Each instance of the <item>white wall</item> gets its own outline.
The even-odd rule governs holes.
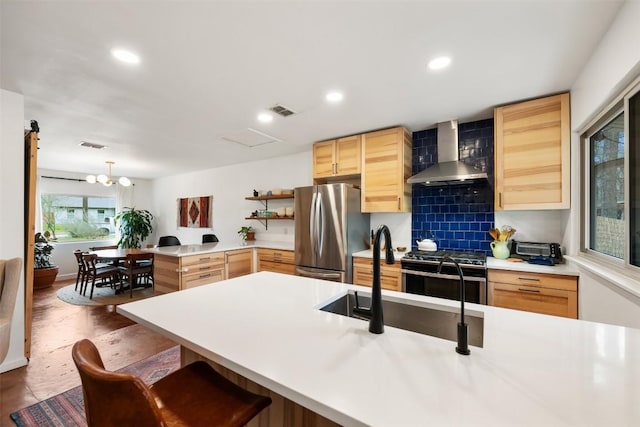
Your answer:
[[[90,184],[84,181],[86,174],[59,171],[43,169],[38,170],[39,179],[38,192],[73,195],[116,196],[116,186],[105,187],[99,184]],[[59,272],[56,280],[63,280],[77,277],[77,265],[72,251],[77,250],[88,251],[90,247],[99,246],[114,245],[117,241],[116,239],[106,240],[96,241],[51,242],[55,248],[51,257],[51,262],[59,267]],[[151,195],[151,181],[142,179],[131,178],[133,185],[130,190],[133,201],[133,206],[137,209],[146,209],[151,210],[152,206]],[[41,216],[39,210],[36,215],[36,231],[41,231],[40,222]],[[53,177],[76,179],[76,181],[44,178],[48,176]],[[155,242],[153,234],[143,244]]]
[[[580,149],[580,134],[588,123],[628,84],[640,73],[640,25],[640,1],[627,1],[622,6],[611,27],[571,88],[572,152],[572,206],[569,220],[568,245],[569,253],[579,255],[580,229],[580,180],[581,166],[579,161]],[[640,327],[640,301],[635,297],[625,292],[618,292],[606,275],[598,275],[585,271],[580,277],[580,317],[583,319],[636,327]]]
[[[0,223],[3,229],[0,241],[0,258],[5,259],[19,257],[24,258],[24,222],[22,213],[24,204],[24,135],[24,97],[19,94],[0,89],[0,203],[2,207],[0,211]],[[13,316],[9,351],[4,361],[0,366],[0,372],[4,372],[27,364],[27,360],[24,356],[24,339],[25,335],[24,310],[24,277],[22,274]]]
[[[264,208],[260,202],[244,200],[252,195],[253,190],[269,190],[275,188],[291,189],[312,184],[312,155],[310,150],[301,153],[277,158],[234,165],[162,178],[153,181],[153,207],[150,211],[156,216],[158,226],[155,235],[155,244],[161,235],[176,235],[183,244],[191,244],[200,243],[202,234],[215,233],[221,242],[239,241],[238,229],[244,225],[251,225],[256,231],[256,240],[294,241],[294,221],[281,220],[268,222],[268,232],[261,223],[255,220],[244,220],[252,211]],[[213,229],[177,227],[177,199],[188,197],[206,196],[213,195]],[[269,207],[293,206],[293,200],[270,201]]]
[[[498,228],[508,225],[516,229],[516,233],[512,239],[519,241],[549,242],[554,243],[563,243],[568,225],[569,217],[569,210],[545,210],[541,211],[495,211],[495,226]]]

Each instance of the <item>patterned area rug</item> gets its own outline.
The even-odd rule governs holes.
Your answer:
[[[84,409],[83,395],[81,385],[72,389],[10,414],[11,418],[18,427],[64,427],[87,426]],[[146,383],[151,384],[180,367],[180,351],[178,345],[148,358],[130,365],[118,371],[139,375]]]
[[[110,287],[95,287],[92,300],[89,297],[90,288],[86,292],[87,296],[82,295],[74,289],[76,283],[62,288],[57,291],[57,297],[63,301],[75,305],[90,305],[94,306],[103,305],[117,305],[154,296],[154,292],[153,287],[134,289],[132,298],[130,298],[128,289],[121,294],[116,295],[115,290]]]

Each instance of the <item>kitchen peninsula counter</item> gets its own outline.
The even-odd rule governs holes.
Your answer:
[[[254,241],[248,242],[234,241],[232,242],[220,242],[159,247],[146,249],[146,251],[154,253],[154,288],[157,293],[169,293],[218,281],[255,271],[255,250],[261,248],[271,249],[279,251],[293,251],[294,242],[266,241]]]
[[[234,250],[253,248],[266,248],[282,250],[294,250],[294,242],[266,241],[253,241],[244,243],[240,242],[221,242],[198,244],[191,244],[175,246],[168,246],[144,249],[155,254],[177,257],[223,252]]]
[[[179,343],[186,354],[193,352],[329,419],[343,425],[399,426],[434,425],[504,426],[519,425],[541,426],[635,425],[640,417],[640,406],[634,397],[640,389],[640,330],[472,304],[467,304],[467,313],[484,316],[484,348],[472,346],[470,356],[457,355],[453,342],[386,326],[384,335],[369,334],[367,322],[317,310],[355,288],[366,294],[367,288],[268,272],[262,272],[213,284],[117,306],[117,312]],[[458,302],[383,290],[384,297],[456,312]]]

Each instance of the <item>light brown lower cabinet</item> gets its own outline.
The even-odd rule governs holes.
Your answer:
[[[209,253],[180,257],[157,254],[154,257],[154,288],[157,293],[166,293],[191,288],[251,273],[253,272],[253,249],[242,249],[233,251]]]
[[[565,317],[572,318],[578,318],[578,277],[572,276],[499,270],[489,269],[488,274],[488,304],[494,306]]]
[[[180,289],[187,289],[218,281],[224,280],[225,276],[225,257],[224,253],[212,253],[206,254],[181,257],[181,264],[180,268],[181,272]]]
[[[394,264],[385,264],[383,259],[380,269],[381,288],[396,291],[402,291],[402,280],[401,267],[398,261]],[[362,257],[353,257],[353,284],[372,287],[373,278],[373,259]]]
[[[241,249],[225,252],[225,270],[226,274],[225,278],[228,279],[238,277],[253,273],[253,249]]]
[[[262,248],[257,248],[258,264],[258,271],[268,271],[281,273],[295,275],[295,267],[294,252],[287,250],[281,250]]]

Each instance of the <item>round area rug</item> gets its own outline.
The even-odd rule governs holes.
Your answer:
[[[79,292],[74,290],[75,283],[57,290],[57,297],[63,301],[75,305],[99,306],[100,305],[115,305],[122,304],[154,296],[154,291],[152,287],[142,289],[134,289],[132,299],[127,289],[123,294],[116,295],[115,290],[109,287],[94,288],[93,299],[89,299],[90,287],[86,292],[86,296],[81,295]]]

